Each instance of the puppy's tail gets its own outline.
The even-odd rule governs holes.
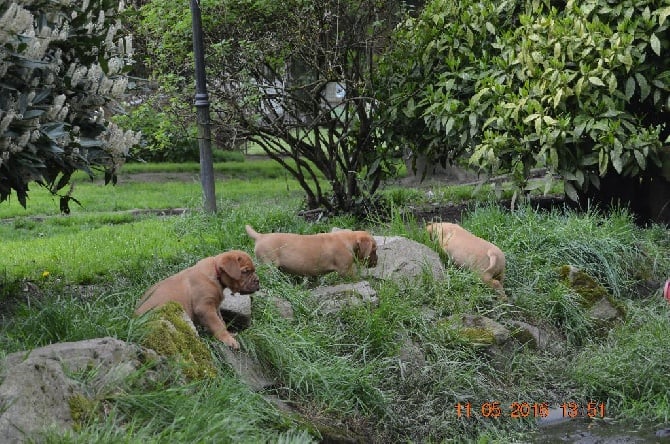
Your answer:
[[[245,228],[248,235],[250,237],[254,240],[257,240],[260,235],[261,234],[257,232],[249,225],[245,225]]]
[[[499,263],[498,255],[490,250],[486,252],[489,259],[489,267],[484,270],[484,273],[491,275],[492,277],[496,277],[501,280],[504,276],[504,263]]]

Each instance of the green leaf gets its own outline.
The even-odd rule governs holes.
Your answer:
[[[558,153],[555,147],[553,145],[549,150],[549,158],[550,166],[555,169],[558,165],[559,161],[558,157]]]
[[[46,110],[38,109],[33,109],[26,111],[23,115],[23,119],[26,120],[38,117],[44,114]]]
[[[637,73],[636,72],[635,77],[640,88],[640,92],[641,100],[643,101],[646,99],[650,92],[650,88],[648,83],[645,77],[641,73]]]
[[[487,21],[485,24],[485,26],[488,32],[491,34],[495,35],[495,32],[496,30],[494,25]]]
[[[558,122],[550,116],[543,116],[543,121],[548,125],[554,125]]]
[[[589,76],[591,77],[588,77],[589,82],[597,86],[605,86],[604,82],[599,78],[594,76]]]
[[[599,190],[600,188],[600,177],[596,174],[591,173],[590,175],[589,173],[589,178],[591,183],[595,188]]]
[[[526,117],[523,121],[523,123],[527,123],[526,124],[540,117],[540,114],[536,113],[533,113]]]
[[[453,117],[449,117],[449,118],[446,123],[445,128],[445,135],[449,135],[449,134],[452,130],[455,123],[455,121]]]
[[[598,156],[594,153],[589,153],[589,154],[583,157],[581,161],[581,166],[589,166],[596,165],[598,162]]]
[[[561,88],[559,88],[555,96],[554,95],[553,106],[556,109],[561,102],[561,100],[563,93],[563,89]]]
[[[659,26],[662,26],[665,21],[670,14],[670,6],[666,6],[666,7],[660,9],[656,11],[659,17]]]
[[[583,186],[584,180],[584,173],[581,171],[583,170],[576,170],[575,173],[576,181],[580,188]]]
[[[652,34],[650,37],[650,43],[653,51],[659,56],[661,55],[661,45],[660,41],[656,35]]]
[[[577,202],[578,200],[578,195],[574,186],[571,182],[565,180],[564,185],[564,191],[565,193],[572,201]]]
[[[584,78],[582,77],[580,77],[577,82],[575,88],[575,94],[578,96],[580,96],[583,88]]]
[[[615,90],[617,90],[618,82],[616,77],[612,72],[608,80],[608,90],[610,94],[614,93]]]
[[[410,118],[414,116],[415,108],[415,104],[414,99],[410,97],[406,104],[405,109],[404,107],[403,111],[406,117]]]
[[[609,160],[609,157],[607,153],[604,149],[600,149],[599,152],[599,172],[601,176],[603,176],[607,173]]]
[[[622,174],[621,173],[623,169],[623,160],[621,154],[616,150],[612,150],[611,152],[610,150],[610,154],[612,165],[618,174]]]
[[[625,95],[627,100],[630,101],[635,91],[635,80],[633,77],[629,77],[627,81],[626,80],[625,91]]]
[[[634,154],[637,162],[638,164],[642,170],[646,169],[646,159],[642,152],[638,150],[634,150]]]

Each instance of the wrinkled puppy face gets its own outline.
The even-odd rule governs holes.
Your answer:
[[[377,247],[376,242],[373,237],[366,233],[362,233],[357,237],[356,253],[357,259],[362,261],[369,267],[375,267],[378,261],[377,252]]]
[[[222,284],[229,288],[233,293],[248,294],[253,293],[259,289],[259,279],[255,271],[255,267],[251,258],[247,253],[238,250],[235,250],[216,256],[216,266],[221,278]]]

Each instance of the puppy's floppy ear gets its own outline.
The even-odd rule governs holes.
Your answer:
[[[241,269],[239,262],[241,258],[237,255],[231,254],[225,254],[219,261],[217,265],[220,269],[220,270],[224,272],[234,280],[240,280],[242,276]]]
[[[443,231],[441,226],[436,224],[430,224],[426,226],[426,229],[429,234],[429,239],[432,241],[436,241],[441,242],[443,235]]]
[[[357,239],[355,248],[354,250],[358,259],[364,259],[370,256],[373,249],[373,244],[374,240],[368,236],[360,235]]]

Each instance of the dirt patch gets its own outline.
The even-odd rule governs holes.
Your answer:
[[[145,173],[119,174],[118,183],[141,183],[160,182],[158,183],[167,182],[199,182],[200,180],[199,173],[189,172],[147,172]]]
[[[140,217],[145,215],[166,216],[170,216],[181,215],[189,211],[187,208],[166,208],[162,209],[136,209],[116,211],[112,213],[119,214],[128,214],[134,217]],[[51,215],[47,216],[27,216],[15,217],[0,219],[0,223],[14,223],[17,219],[24,220],[28,220],[36,222],[42,222],[51,218],[61,217],[63,215]]]
[[[426,205],[418,207],[413,207],[409,210],[418,223],[443,222],[448,222],[457,223],[461,221],[464,214],[475,209],[481,203],[476,201],[468,201],[456,204],[442,204]],[[557,195],[549,195],[547,196],[538,196],[530,198],[529,204],[532,209],[541,211],[562,210],[565,208],[565,200],[563,196]],[[508,199],[499,201],[498,200],[497,205],[504,210],[511,210],[512,206],[512,201]]]

